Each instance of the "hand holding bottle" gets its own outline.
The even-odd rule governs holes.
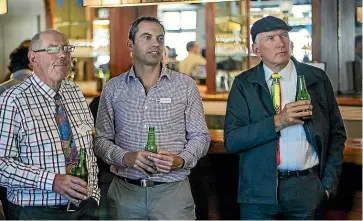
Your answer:
[[[56,174],[53,183],[53,191],[65,197],[70,201],[75,202],[80,199],[83,200],[87,199],[87,183],[83,180],[77,177],[71,176],[72,175],[60,174]]]
[[[311,105],[309,100],[300,100],[302,101],[293,102],[286,104],[282,111],[278,114],[274,116],[274,120],[275,130],[279,131],[291,125],[298,124],[304,124],[304,122],[299,118],[303,117],[307,117],[312,115],[312,105]]]
[[[168,173],[173,170],[177,170],[182,168],[184,164],[184,159],[177,155],[173,154],[168,151],[164,150],[160,150],[159,153],[152,153],[148,158],[154,162],[157,169],[157,171],[161,172],[162,173]]]
[[[157,172],[156,169],[152,168],[154,167],[154,163],[146,157],[152,153],[145,151],[139,151],[137,152],[128,152],[124,155],[123,162],[123,163],[126,167],[133,168],[139,171],[148,177],[149,176],[146,171],[150,172],[151,173],[155,173]]]

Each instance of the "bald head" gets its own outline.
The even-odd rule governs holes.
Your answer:
[[[46,30],[36,34],[32,39],[31,42],[30,50],[38,50],[43,48],[43,41],[44,37],[51,35],[60,35],[64,38],[65,42],[68,42],[68,38],[62,33],[52,29],[48,30]]]

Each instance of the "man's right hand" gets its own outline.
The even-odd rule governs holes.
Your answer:
[[[139,171],[145,175],[145,176],[149,177],[149,176],[146,171],[150,172],[151,173],[155,173],[158,171],[155,169],[155,165],[154,162],[148,159],[148,155],[149,157],[151,154],[151,152],[143,151],[140,151],[136,152],[128,152],[124,155],[123,162],[123,163],[126,167],[133,168]]]
[[[80,200],[78,199],[85,200],[88,198],[87,195],[88,190],[87,189],[87,183],[83,180],[77,177],[71,176],[72,175],[60,174],[56,174],[53,183],[53,192],[60,194],[65,197],[69,200],[73,202]]]
[[[308,100],[304,100],[304,101],[291,102],[291,103],[286,104],[282,111],[278,114],[274,116],[274,123],[276,132],[277,132],[291,125],[298,124],[304,124],[303,120],[298,119],[305,116],[311,116],[312,114],[312,106]]]

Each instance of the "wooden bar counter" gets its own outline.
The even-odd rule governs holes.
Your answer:
[[[348,138],[346,144],[344,152],[344,162],[347,163],[354,163],[360,165],[362,165],[362,138],[355,139],[351,138]],[[226,152],[224,146],[223,134],[223,130],[209,130],[211,137],[211,143],[209,151],[211,153],[224,153]]]
[[[362,106],[362,96],[337,96],[336,99],[339,106]],[[228,93],[207,94],[206,94],[201,92],[201,94],[203,101],[227,101],[228,97]]]

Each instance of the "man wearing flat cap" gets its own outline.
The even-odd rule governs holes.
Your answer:
[[[329,78],[323,70],[298,62],[290,53],[290,45],[289,32],[292,28],[279,18],[268,16],[255,22],[251,29],[253,44],[253,51],[261,58],[261,62],[256,66],[242,73],[235,78],[228,100],[224,130],[225,147],[227,152],[240,153],[238,202],[240,203],[241,219],[261,220],[266,219],[322,219],[324,214],[324,206],[329,198],[333,197],[336,192],[343,159],[343,153],[346,136],[342,119]],[[311,101],[296,101],[297,93],[297,80],[300,76],[304,76]],[[303,121],[301,117],[309,119]]]

